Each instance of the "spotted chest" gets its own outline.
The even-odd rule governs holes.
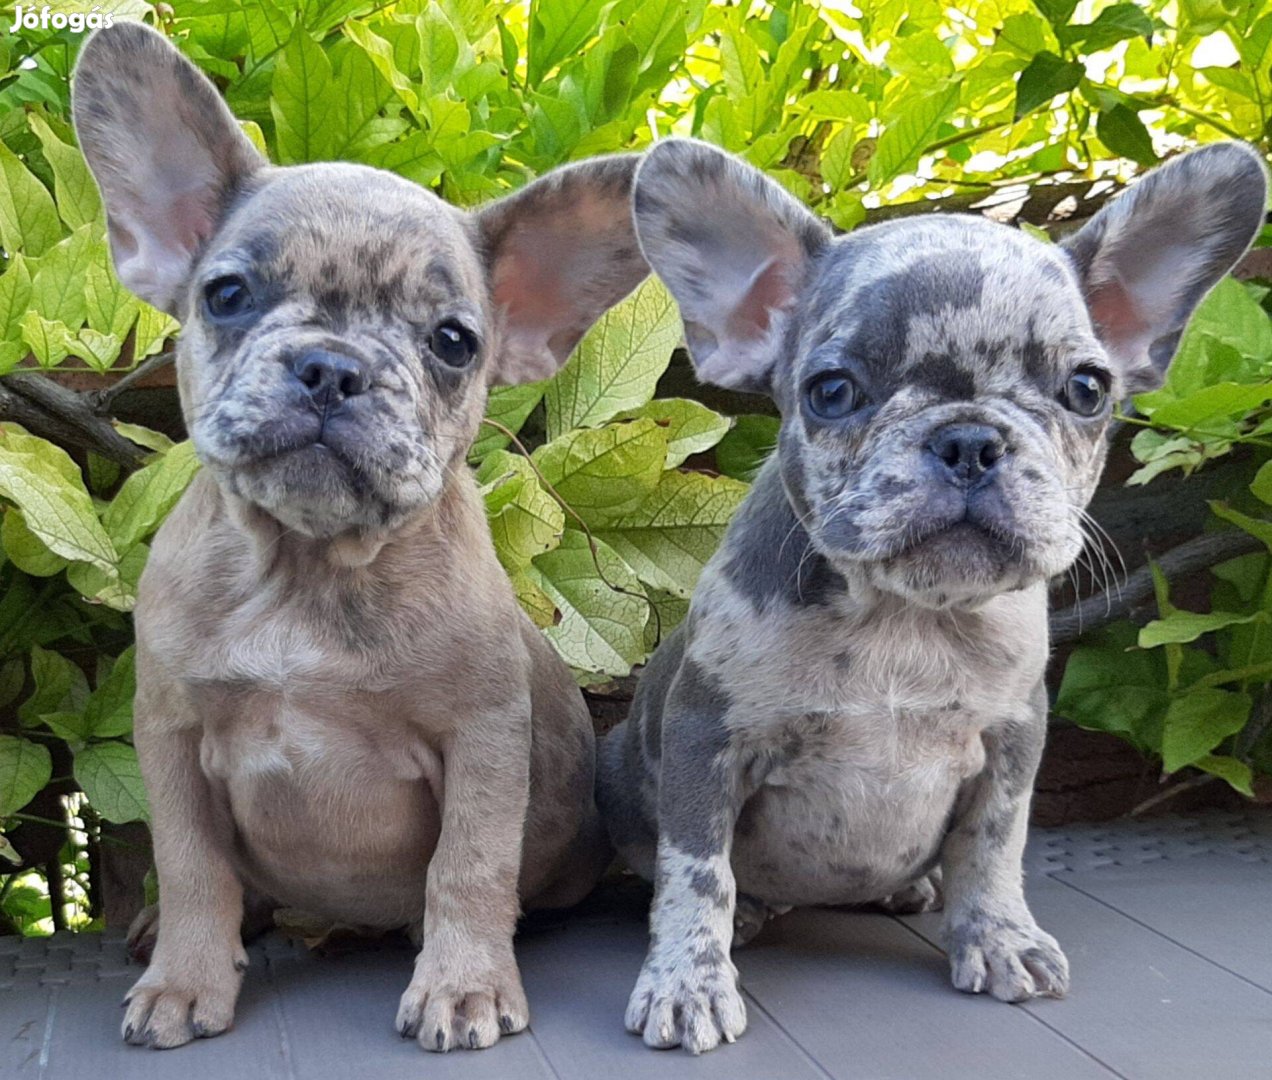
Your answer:
[[[865,902],[896,891],[924,874],[935,861],[961,789],[985,769],[985,732],[999,724],[1029,717],[1030,693],[1045,668],[1045,634],[1032,625],[1045,617],[1044,597],[1031,591],[1003,596],[977,613],[936,612],[884,605],[864,617],[851,596],[815,607],[778,609],[757,620],[721,582],[707,583],[706,617],[696,623],[689,654],[714,667],[729,696],[730,750],[755,788],[740,810],[731,856],[739,889],[774,905]]]
[[[735,825],[732,861],[739,889],[774,906],[865,902],[892,893],[921,876],[933,865],[962,784],[982,771],[986,757],[979,724],[964,717],[961,710],[886,713],[867,710],[802,715],[781,722],[776,760],[744,804]]]

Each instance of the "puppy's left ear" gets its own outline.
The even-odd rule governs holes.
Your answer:
[[[1127,391],[1134,394],[1160,386],[1186,325],[1198,303],[1246,251],[1264,220],[1267,195],[1266,169],[1257,154],[1244,144],[1226,141],[1189,152],[1156,169],[1110,203],[1063,245],[1077,270],[1096,329],[1111,358],[1119,365]]]
[[[636,240],[629,207],[636,155],[601,158],[555,170],[518,191],[478,211],[476,219],[491,292],[502,327],[502,347],[489,368],[489,382],[508,385],[548,378],[562,366],[580,339],[601,314],[628,294],[650,272]]]

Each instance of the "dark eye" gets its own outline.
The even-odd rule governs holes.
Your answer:
[[[1066,408],[1079,416],[1088,417],[1096,416],[1103,410],[1108,394],[1108,377],[1098,370],[1078,368],[1069,378],[1062,395],[1062,401]]]
[[[447,321],[438,325],[430,335],[428,343],[430,349],[443,363],[455,368],[462,368],[470,363],[477,351],[477,343],[475,337],[464,327],[453,321]]]
[[[213,319],[230,319],[246,314],[253,309],[254,301],[247,283],[239,276],[226,276],[214,280],[205,287],[204,295],[207,312]]]
[[[809,387],[806,393],[808,405],[813,414],[823,419],[834,420],[845,417],[855,410],[860,403],[860,393],[851,379],[842,373],[832,372],[818,377]]]

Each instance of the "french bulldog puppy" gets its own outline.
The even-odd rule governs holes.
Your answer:
[[[162,908],[150,966],[130,992],[122,1033],[127,1042],[165,1048],[229,1028],[246,960],[239,933],[246,903],[293,907],[369,928],[416,927],[424,942],[396,1018],[399,1031],[431,1050],[486,1047],[529,1021],[511,939],[520,906],[565,906],[589,892],[607,856],[593,795],[594,747],[589,715],[568,670],[521,611],[495,555],[466,454],[480,423],[488,384],[542,379],[556,370],[591,323],[647,274],[630,222],[631,159],[602,159],[560,171],[472,214],[395,175],[347,163],[270,168],[244,136],[211,83],[154,31],[120,22],[86,42],[74,78],[74,118],[82,147],[103,194],[115,267],[125,286],[183,321],[176,363],[185,421],[204,467],[156,538],[139,591],[135,740],[150,800]]]
[[[771,913],[794,905],[851,904],[887,898],[914,909],[935,900],[931,870],[944,870],[944,933],[955,987],[1013,1002],[1067,991],[1066,956],[1028,911],[1021,884],[1027,813],[1046,726],[1047,580],[1069,568],[1083,547],[1083,513],[1101,472],[1113,403],[1160,384],[1194,306],[1246,249],[1265,215],[1265,169],[1251,149],[1229,142],[1194,151],[1145,176],[1060,247],[975,216],[913,216],[834,238],[824,224],[756,170],[702,143],[669,140],[652,148],[638,169],[633,198],[637,233],[649,263],[678,299],[698,376],[712,384],[770,394],[783,416],[778,445],[699,580],[686,621],[661,645],[641,678],[629,717],[601,744],[598,800],[612,840],[634,869],[656,883],[649,948],[625,1020],[650,1046],[705,1051],[741,1035],[747,1020],[729,947]]]

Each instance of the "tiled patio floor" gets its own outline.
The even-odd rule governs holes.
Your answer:
[[[140,969],[127,965],[119,938],[70,935],[41,940],[0,939],[0,1077],[99,1080],[122,1078],[333,1080],[364,1077],[481,1080],[624,1080],[642,1078],[713,1080],[877,1080],[1128,1077],[1136,1080],[1272,1078],[1272,812],[1036,830],[1028,855],[1029,893],[1040,923],[1059,938],[1071,961],[1074,987],[1068,999],[1015,1006],[958,994],[947,983],[945,960],[936,945],[937,916],[898,918],[863,912],[809,910],[782,917],[737,956],[752,1018],[744,1038],[701,1058],[649,1050],[622,1029],[622,1012],[646,944],[643,921],[630,903],[600,903],[589,913],[523,934],[517,947],[532,1011],[532,1029],[486,1051],[431,1055],[396,1037],[392,1025],[398,997],[411,973],[411,954],[405,944],[383,942],[319,956],[274,936],[255,946],[234,1030],[224,1036],[164,1053],[126,1047],[119,1041],[119,1001]]]

